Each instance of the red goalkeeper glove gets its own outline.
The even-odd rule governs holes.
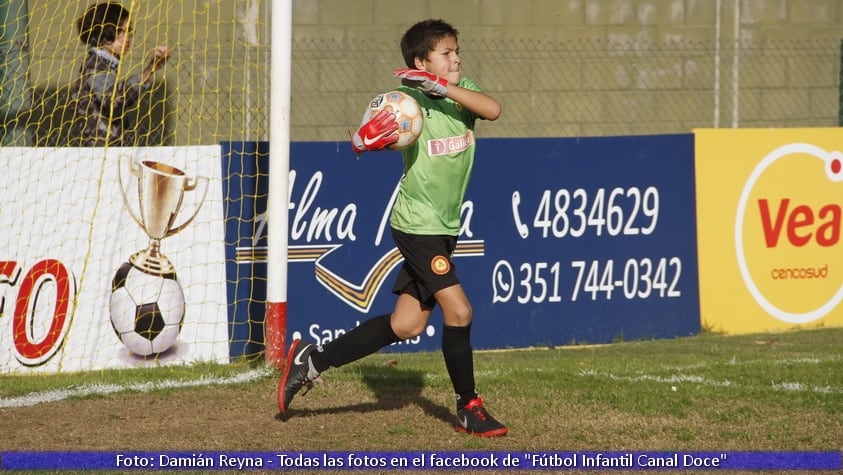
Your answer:
[[[395,120],[395,115],[387,109],[383,109],[376,115],[360,127],[357,132],[351,135],[352,147],[357,154],[367,151],[376,151],[381,150],[398,141],[398,125]]]
[[[406,86],[415,88],[425,92],[433,93],[442,96],[446,96],[448,84],[447,80],[426,71],[417,69],[405,68],[393,71],[393,75],[402,78],[402,84]]]

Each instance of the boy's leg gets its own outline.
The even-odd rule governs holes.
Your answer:
[[[399,338],[403,340],[413,338],[423,333],[427,325],[430,316],[432,312],[432,308],[423,304],[415,296],[408,293],[399,293],[394,311],[392,315],[391,324],[393,330]]]
[[[371,318],[359,326],[342,335],[311,354],[311,360],[315,369],[320,373],[331,367],[338,367],[357,360],[374,353],[390,344],[417,336],[423,331],[431,312],[431,308],[426,308],[416,299],[412,296],[407,294],[401,294],[398,298],[393,314],[386,314]]]
[[[320,347],[299,341],[294,341],[289,352],[284,373],[279,383],[279,407],[282,413],[286,413],[289,403],[302,387],[312,387],[312,381],[330,367],[339,367],[367,356],[392,343],[417,336],[424,329],[432,309],[423,306],[417,299],[407,294],[400,294],[394,312],[370,318],[336,339]]]
[[[383,314],[369,319],[338,338],[321,347],[298,340],[292,342],[285,364],[285,370],[279,382],[279,410],[285,414],[294,396],[304,387],[311,388],[313,380],[330,367],[338,367],[376,352],[382,347],[400,340],[391,329],[390,314]]]
[[[472,309],[461,285],[457,284],[441,290],[435,294],[437,300],[443,313],[442,350],[446,366],[457,397],[457,409],[461,408],[472,399],[476,398],[473,359],[473,351],[470,338],[472,315]]]
[[[457,397],[457,423],[454,430],[482,437],[491,437],[507,435],[509,429],[491,416],[485,408],[482,399],[476,394],[473,361],[473,351],[470,340],[472,313],[471,307],[461,285],[455,285],[436,292],[435,297],[443,312],[442,350],[448,372]]]
[[[383,314],[369,319],[330,342],[324,345],[315,352],[310,355],[314,368],[320,373],[331,367],[339,367],[374,353],[383,347],[401,340],[391,328],[391,314]]]
[[[473,353],[470,341],[470,335],[471,325],[463,327],[454,327],[443,324],[442,339],[442,350],[446,367],[456,395],[457,410],[476,397],[473,361]]]

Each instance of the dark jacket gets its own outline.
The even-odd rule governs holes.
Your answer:
[[[140,74],[135,74],[122,81],[116,80],[120,59],[109,52],[98,48],[91,48],[81,69],[80,77],[75,86],[73,94],[73,110],[82,132],[80,137],[73,137],[71,145],[78,146],[133,146],[135,141],[132,124],[126,124],[125,112],[136,106],[140,95],[149,88],[149,83],[141,85]]]

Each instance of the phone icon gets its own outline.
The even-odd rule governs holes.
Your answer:
[[[512,210],[513,216],[517,231],[522,238],[526,239],[529,235],[529,229],[521,220],[518,208],[520,204],[520,192],[516,190],[512,195]]]

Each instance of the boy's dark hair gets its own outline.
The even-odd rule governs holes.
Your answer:
[[[79,18],[76,22],[80,40],[85,44],[91,47],[97,47],[107,43],[112,42],[116,39],[118,27],[124,23],[129,17],[129,11],[120,4],[115,2],[105,1],[89,6],[83,16]]]
[[[430,51],[432,51],[438,41],[447,36],[458,37],[458,30],[448,23],[442,20],[436,19],[427,19],[419,22],[410,27],[404,34],[401,40],[401,50],[407,67],[411,68],[415,68],[415,58],[426,58]]]

